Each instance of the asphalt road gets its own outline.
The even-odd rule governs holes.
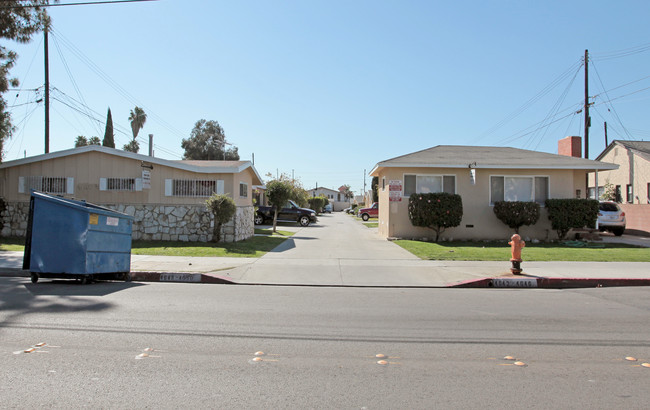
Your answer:
[[[70,282],[30,284],[26,278],[0,278],[0,407],[5,408],[340,408],[348,409],[403,408],[603,408],[647,409],[650,402],[650,369],[640,365],[650,361],[650,288],[607,288],[578,290],[448,289],[371,289],[175,284],[99,283],[85,286]],[[386,355],[386,364],[378,364],[377,354]]]

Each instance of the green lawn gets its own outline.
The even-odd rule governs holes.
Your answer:
[[[0,251],[17,251],[21,252],[25,250],[24,249],[25,238],[12,238],[0,237]]]
[[[365,222],[362,224],[369,228],[377,228],[378,226],[378,222]]]
[[[270,230],[266,236],[255,236],[247,240],[233,243],[221,243],[217,244],[198,242],[173,242],[151,241],[133,241],[131,253],[135,255],[193,256],[202,257],[247,257],[256,258],[262,256],[283,242],[294,233],[293,232],[283,231],[277,231],[275,235],[268,235],[272,232]],[[0,244],[0,250],[24,252],[24,238],[2,238]],[[268,230],[260,230],[262,235]]]
[[[536,244],[528,243],[522,252],[522,260],[527,261],[586,261],[605,262],[609,261],[616,262],[650,262],[650,248],[641,248],[623,244],[589,243],[583,247],[578,247],[581,243],[573,241],[564,243],[540,243]],[[507,261],[511,258],[510,247],[506,242],[446,242],[436,243],[407,240],[396,240],[395,243],[422,259],[431,260]]]

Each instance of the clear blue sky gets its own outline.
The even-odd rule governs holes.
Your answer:
[[[608,123],[610,139],[650,139],[650,32],[648,28],[650,1],[637,1],[365,1],[197,1],[163,0],[156,2],[50,8],[54,28],[50,41],[50,80],[52,88],[50,152],[72,148],[78,135],[103,137],[107,107],[111,108],[119,148],[132,138],[127,117],[136,104],[144,108],[149,118],[139,137],[142,153],[148,153],[147,134],[155,134],[155,156],[171,159],[182,158],[181,142],[200,118],[218,121],[245,161],[253,157],[259,174],[293,173],[308,189],[316,185],[335,188],[348,183],[357,194],[363,189],[364,175],[379,161],[441,144],[508,146],[557,153],[557,141],[568,135],[583,135],[583,117],[578,112],[584,99],[584,73],[580,65],[585,49],[590,49],[590,94],[593,98],[590,158],[595,158],[604,148],[603,121]],[[5,145],[4,161],[44,153],[43,104],[35,102],[41,95],[29,90],[43,85],[43,42],[39,35],[28,45],[6,44],[21,54],[12,75],[20,79],[24,91],[6,93],[17,132]],[[63,102],[96,118],[95,122]]]

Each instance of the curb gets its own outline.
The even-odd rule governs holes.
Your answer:
[[[497,278],[485,278],[465,281],[448,286],[452,288],[530,288],[553,289],[589,288],[614,287],[650,286],[650,279],[614,278],[555,278],[533,277],[501,277]]]
[[[200,273],[182,272],[155,272],[131,271],[131,281],[154,282],[165,282],[188,283],[201,283],[224,284],[238,284],[232,278],[222,275],[217,275]]]

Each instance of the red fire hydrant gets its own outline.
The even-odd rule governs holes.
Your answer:
[[[525,243],[517,233],[511,236],[511,241],[507,243],[511,246],[511,251],[512,257],[510,260],[512,264],[511,270],[512,274],[519,275],[522,271],[520,265],[522,261],[521,256],[522,249],[525,247]]]

